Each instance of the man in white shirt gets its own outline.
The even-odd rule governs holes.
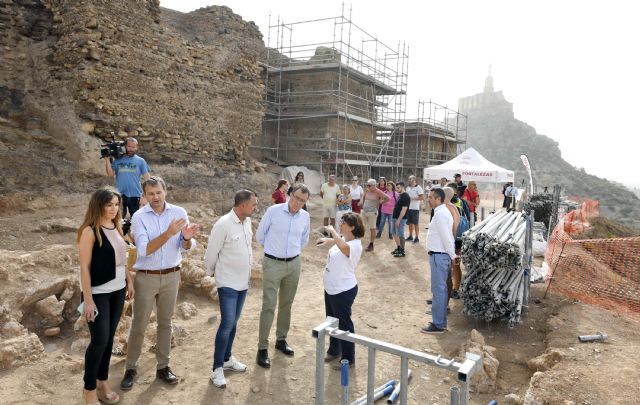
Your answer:
[[[356,213],[361,213],[361,207],[359,204],[361,198],[364,192],[363,188],[359,185],[358,180],[358,176],[353,176],[352,181],[350,187],[350,192],[352,199],[352,211]]]
[[[428,200],[434,209],[434,213],[427,236],[427,247],[431,276],[432,308],[432,322],[420,330],[424,333],[443,333],[447,327],[447,306],[448,296],[447,283],[451,261],[456,258],[453,234],[453,217],[445,205],[445,192],[441,189],[433,189],[429,195]]]
[[[405,190],[411,198],[411,202],[407,216],[407,222],[409,230],[409,236],[405,241],[413,241],[414,244],[419,242],[419,216],[421,201],[424,201],[424,191],[422,187],[416,183],[416,176],[412,175],[408,177],[409,185]]]
[[[322,199],[323,221],[323,225],[326,226],[330,224],[335,227],[335,223],[337,198],[340,193],[340,186],[336,182],[336,175],[329,175],[328,182],[321,185],[320,196]]]
[[[205,268],[208,276],[215,275],[221,315],[220,324],[215,339],[215,345],[213,365],[210,379],[216,387],[222,388],[226,386],[224,370],[244,372],[247,366],[236,359],[231,353],[237,325],[246,296],[251,271],[252,255],[252,234],[251,217],[257,205],[257,199],[254,192],[247,190],[242,190],[235,193],[234,206],[230,212],[220,218],[213,226],[205,256]]]

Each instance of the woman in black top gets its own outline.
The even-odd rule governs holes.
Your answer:
[[[130,274],[126,270],[126,244],[123,237],[121,210],[122,197],[113,187],[104,187],[93,193],[83,222],[78,231],[77,238],[79,253],[81,286],[83,302],[81,310],[83,318],[87,320],[91,336],[91,340],[85,354],[84,388],[83,395],[85,403],[94,405],[99,403],[114,404],[120,401],[118,394],[110,388],[108,381],[108,371],[114,336],[123,309],[125,297],[132,300],[134,294],[133,285]]]

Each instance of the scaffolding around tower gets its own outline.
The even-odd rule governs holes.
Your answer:
[[[368,177],[383,175],[397,177],[403,175],[404,135],[402,123],[405,119],[409,45],[400,42],[394,47],[385,44],[346,17],[343,9],[342,16],[289,23],[279,20],[269,27],[268,44],[264,65],[266,92],[264,102],[265,116],[261,133],[253,138],[252,150],[282,165],[303,165],[323,172],[336,174],[341,178],[353,175]]]

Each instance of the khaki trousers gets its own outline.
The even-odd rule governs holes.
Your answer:
[[[133,304],[133,318],[129,336],[126,369],[137,369],[138,359],[141,353],[145,332],[154,304],[156,305],[157,325],[157,335],[156,350],[157,370],[169,366],[172,328],[171,321],[175,306],[180,282],[180,270],[164,275],[155,275],[137,272],[134,283],[135,297]]]
[[[264,257],[263,262],[263,294],[262,309],[260,315],[258,349],[268,349],[269,335],[272,325],[276,307],[278,304],[278,313],[276,325],[276,340],[281,340],[286,339],[290,325],[291,317],[291,309],[297,290],[301,268],[301,260],[299,256],[293,260],[288,262],[280,261]]]

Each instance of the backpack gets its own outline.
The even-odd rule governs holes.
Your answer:
[[[470,229],[470,224],[468,219],[461,212],[460,217],[460,221],[457,229],[456,240],[460,240],[462,236],[463,233]]]

